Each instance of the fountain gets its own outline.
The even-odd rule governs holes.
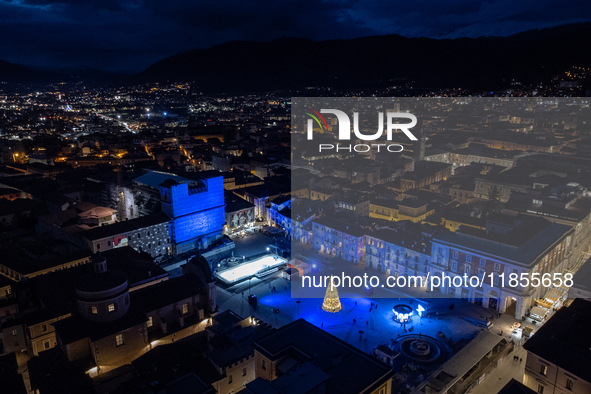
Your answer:
[[[392,341],[392,348],[400,352],[408,361],[421,366],[432,366],[440,364],[447,360],[449,353],[446,346],[440,341],[434,338],[420,334],[411,334],[409,335],[402,336]]]

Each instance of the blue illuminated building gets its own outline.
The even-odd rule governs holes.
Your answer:
[[[200,250],[206,249],[222,237],[222,232],[225,222],[225,210],[223,180],[223,176],[206,177],[202,179],[188,179],[172,174],[161,172],[151,171],[137,179],[137,181],[158,189],[160,194],[161,208],[171,219],[170,231],[173,254],[178,254],[195,249]]]

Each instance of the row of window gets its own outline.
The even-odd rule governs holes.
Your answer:
[[[109,313],[114,312],[117,310],[117,303],[111,303],[107,305],[107,310]],[[91,311],[91,314],[98,314],[98,307],[94,306],[92,306],[90,307]],[[125,305],[127,306],[129,303],[129,295],[126,295],[125,300]]]
[[[99,250],[100,250],[101,246],[100,243],[97,243],[96,245],[96,249]],[[151,249],[152,247],[151,243],[148,243],[147,248],[147,249]],[[111,245],[111,241],[107,241],[107,246],[110,247]],[[161,246],[161,242],[159,240],[157,246]],[[167,239],[166,242],[169,243],[169,239]],[[156,245],[153,246],[156,247]]]
[[[452,270],[457,271],[458,264],[457,260],[452,260]],[[500,271],[501,269],[501,264],[499,263],[494,263],[494,270],[496,271]],[[467,262],[464,266],[465,270],[469,274],[471,265],[470,267]],[[481,262],[485,259],[481,259],[480,266],[480,267],[484,267],[485,263]],[[479,271],[483,271],[483,269],[479,268]]]
[[[568,378],[567,377],[565,386],[567,390],[572,390],[574,385],[574,381]],[[540,367],[540,374],[544,376],[547,376],[548,370],[548,366],[544,364],[543,363]],[[544,390],[544,386],[540,383],[538,386],[538,392],[539,394],[543,394]]]
[[[116,345],[117,347],[121,346],[125,344],[124,335],[123,333],[116,335]],[[188,304],[183,304],[182,309],[182,313],[187,315],[188,311]],[[153,320],[152,315],[148,317],[147,327],[151,327],[153,324]],[[243,376],[247,375],[246,374],[246,370],[244,368],[243,372]],[[230,382],[228,383],[231,383],[231,375],[230,378]]]
[[[467,255],[465,256],[465,260],[467,263],[471,263],[472,261],[472,255]],[[486,265],[486,259],[482,258],[480,258],[479,265],[483,267]],[[453,251],[452,256],[454,259],[458,259],[459,256],[458,251]],[[439,248],[440,255],[442,252],[442,248]],[[495,270],[498,270],[496,267]],[[495,266],[498,265],[497,263]]]

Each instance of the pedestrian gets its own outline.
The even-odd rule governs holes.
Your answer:
[[[321,328],[323,328],[323,323],[321,323]]]
[[[375,309],[377,309],[378,305],[376,303]]]
[[[355,306],[357,306],[357,301],[355,301]]]
[[[520,365],[522,362],[522,358],[519,358]]]
[[[366,325],[370,324],[368,323],[370,322],[366,321]]]

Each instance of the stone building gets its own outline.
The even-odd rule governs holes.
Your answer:
[[[170,219],[164,212],[157,212],[152,214],[138,218],[116,223],[109,226],[100,227],[81,232],[80,235],[86,242],[92,253],[96,253],[120,247],[130,246],[139,252],[146,252],[156,259],[160,259],[171,253]]]
[[[429,271],[431,256],[431,232],[423,232],[420,227],[410,228],[405,228],[401,226],[398,228],[383,228],[366,234],[366,242],[365,251],[366,265],[377,271],[382,272],[398,277],[399,275],[418,276],[426,276]]]
[[[83,372],[93,377],[123,366],[157,346],[171,343],[204,330],[210,322],[209,318],[217,309],[215,298],[215,286],[207,262],[200,258],[193,262],[194,270],[178,278],[169,279],[167,273],[154,264],[151,257],[124,247],[93,256],[92,262],[61,271],[41,276],[14,286],[18,308],[10,319],[2,324],[4,343],[8,352],[19,352],[20,357],[30,357],[33,364],[40,365],[57,354],[76,370],[83,368]]]
[[[223,177],[209,172],[201,175],[199,179],[190,179],[166,172],[150,171],[135,179],[134,184],[146,199],[160,205],[159,210],[163,211],[170,219],[170,234],[171,252],[175,255],[184,253],[193,250],[202,250],[208,248],[222,237],[223,226],[225,222]]]
[[[11,298],[14,308],[11,312],[9,317],[5,317],[3,324],[5,350],[9,352],[16,351],[26,352],[30,357],[34,357],[56,346],[57,340],[53,323],[71,317],[73,312],[77,309],[76,300],[73,296],[75,292],[73,285],[77,279],[88,274],[92,265],[91,254],[76,253],[69,256],[63,256],[61,264],[41,274],[32,276],[28,279],[11,285]],[[133,291],[168,279],[168,274],[153,263],[153,259],[148,255],[136,252],[130,246],[104,252],[102,256],[109,259],[111,268],[126,275],[129,290]],[[96,315],[100,314],[99,309],[95,304],[96,309]],[[16,340],[5,340],[10,337]],[[86,301],[81,299],[82,305]]]
[[[339,220],[324,216],[312,220],[313,242],[313,247],[320,252],[330,254],[355,263],[356,264],[364,262],[365,246],[365,237],[363,228],[359,225],[349,224]]]
[[[255,221],[254,208],[253,204],[239,197],[232,193],[226,193],[226,200],[225,213],[226,223],[224,227],[224,231],[227,235],[246,228],[254,226]]]
[[[273,392],[284,392],[289,387],[305,387],[309,390],[303,392],[353,394],[361,393],[376,394],[387,394],[392,392],[392,379],[395,373],[389,365],[361,351],[302,319],[299,319],[254,342],[254,355],[257,379],[246,385],[245,393],[258,394]]]
[[[557,311],[555,315],[538,330],[523,346],[527,353],[525,369],[524,384],[539,394],[563,394],[570,393],[581,394],[591,392],[591,360],[589,335],[586,330],[590,323],[591,309],[591,302],[576,298],[570,306]]]
[[[218,393],[238,392],[248,383],[256,378],[256,371],[255,354],[252,343],[271,334],[275,329],[266,323],[252,316],[243,318],[228,310],[212,318],[212,324],[206,328],[209,350],[205,355],[221,377],[213,385]]]
[[[422,188],[436,182],[446,180],[452,176],[452,164],[440,163],[429,161],[420,161],[415,163],[414,171],[408,172],[401,177],[400,182],[400,191],[403,192],[410,189]]]
[[[534,273],[538,273],[540,277],[545,274],[563,273],[569,266],[572,256],[574,229],[567,225],[552,223],[545,219],[521,215],[515,217],[501,215],[487,220],[485,230],[464,226],[453,232],[445,232],[437,235],[432,239],[431,260],[431,277],[474,275],[486,277],[481,287],[455,287],[446,282],[435,290],[447,295],[467,300],[504,313],[511,307],[515,307],[515,317],[521,319],[535,304],[536,299],[544,298],[547,289],[543,286],[513,287],[509,286],[510,275],[515,274],[521,279],[521,273],[530,277]]]
[[[85,360],[92,367],[87,371],[92,377],[127,364],[156,346],[163,344],[170,343],[201,331],[206,327],[209,314],[205,312],[208,308],[207,285],[194,274],[188,274],[130,292],[128,277],[123,271],[108,269],[106,258],[95,257],[91,272],[77,279],[74,285],[77,309],[70,317],[53,323],[56,331],[57,344],[70,362],[81,362]]]

